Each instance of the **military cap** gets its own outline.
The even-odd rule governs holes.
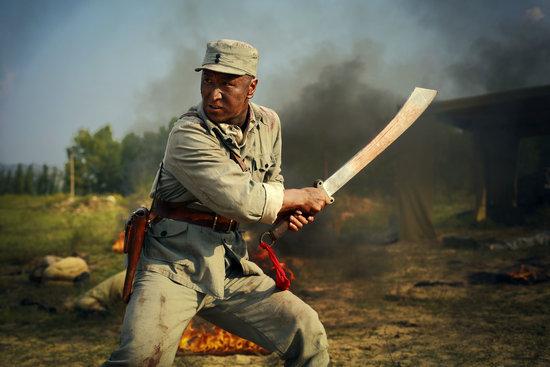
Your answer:
[[[206,69],[218,72],[237,75],[246,75],[257,76],[257,65],[259,57],[258,50],[249,44],[241,41],[225,39],[208,42],[204,59],[201,67],[196,68],[195,71],[199,71]]]

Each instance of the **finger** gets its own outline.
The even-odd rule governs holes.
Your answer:
[[[307,219],[310,223],[314,221],[315,217],[313,216],[308,216]]]
[[[302,211],[298,210],[296,210],[295,213],[297,215],[302,215],[303,214]]]
[[[302,222],[296,217],[294,216],[290,216],[290,223],[294,224],[298,229],[301,229],[303,226]]]
[[[308,220],[303,216],[301,215],[296,218],[303,224],[307,224],[308,222]]]
[[[300,230],[293,224],[293,223],[289,223],[289,228],[290,230],[296,232]]]

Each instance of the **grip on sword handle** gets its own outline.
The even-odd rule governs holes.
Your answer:
[[[270,230],[261,235],[261,241],[267,242],[266,236],[271,240],[270,245],[274,245],[276,241],[282,237],[289,229],[289,221],[292,214],[288,214],[278,219],[272,226]],[[324,191],[323,180],[316,180],[313,185],[314,187],[319,188],[323,188]],[[329,200],[328,204],[332,204],[334,202],[334,198],[327,194],[330,200]]]
[[[288,231],[289,227],[290,214],[280,218],[273,224],[272,228],[269,232],[270,235],[273,242],[271,243],[274,243],[279,239]]]
[[[330,196],[323,185],[323,181],[319,179],[315,181],[313,185],[316,188],[322,188],[325,192],[329,198],[329,200],[328,204],[333,204],[335,200],[332,196]]]

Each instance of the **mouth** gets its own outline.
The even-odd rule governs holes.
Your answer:
[[[223,109],[223,107],[221,106],[209,104],[207,105],[208,109],[215,111],[219,111]]]

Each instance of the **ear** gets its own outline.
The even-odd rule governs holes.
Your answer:
[[[247,93],[247,99],[252,99],[256,90],[258,80],[259,79],[255,78],[253,79],[252,79],[249,85]]]

